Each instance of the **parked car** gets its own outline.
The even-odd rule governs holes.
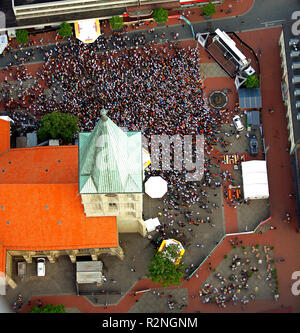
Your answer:
[[[250,153],[252,155],[257,155],[258,153],[258,143],[256,135],[252,134],[254,135],[251,135],[249,139]]]
[[[237,131],[243,131],[244,129],[244,127],[241,121],[241,118],[237,115],[233,117],[233,122]]]
[[[46,262],[45,258],[38,258],[37,261],[37,276],[45,276],[45,260]]]

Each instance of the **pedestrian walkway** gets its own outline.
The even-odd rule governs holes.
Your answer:
[[[237,17],[247,13],[252,7],[255,0],[225,0],[223,4],[219,5],[216,5],[216,13],[212,17],[213,20],[217,19]],[[169,18],[165,25],[167,27],[175,25],[179,25],[185,23],[177,16],[184,15],[190,22],[197,22],[205,20],[203,16],[201,7],[196,7],[194,8],[177,10],[175,11],[169,10]],[[38,45],[44,45],[55,44],[57,41],[57,30],[56,30],[44,33],[30,34],[28,44],[24,47],[34,47]],[[152,23],[143,25],[139,27],[130,25],[127,26],[126,31],[128,32],[144,30],[148,30],[158,27],[157,23],[153,22]],[[101,21],[101,32],[105,35],[111,35],[113,32],[110,27],[108,20]],[[16,38],[9,38],[9,47],[16,49],[20,47],[17,42]],[[127,21],[125,17],[123,21]],[[4,51],[4,56],[7,51]]]

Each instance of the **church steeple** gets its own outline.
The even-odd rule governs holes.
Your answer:
[[[142,193],[142,174],[143,170],[142,157],[142,138],[140,132],[123,132],[107,115],[107,110],[101,109],[101,117],[92,132],[79,134],[79,194],[98,193]]]

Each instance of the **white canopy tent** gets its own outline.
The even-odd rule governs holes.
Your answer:
[[[6,34],[2,34],[4,35],[0,35],[0,53],[1,55],[6,47],[7,47],[8,43],[8,39]]]
[[[76,37],[84,43],[93,43],[100,35],[100,25],[99,20],[95,19],[90,19],[86,20],[82,20],[74,23]]]
[[[160,226],[160,222],[158,218],[152,218],[154,219],[149,219],[145,221],[146,223],[146,227],[148,233],[149,231],[149,233],[155,230],[156,228],[156,227]]]
[[[251,161],[241,162],[242,170],[244,199],[264,199],[269,198],[269,192],[268,183],[267,170],[266,161],[262,160],[253,160]]]
[[[167,187],[167,183],[164,179],[159,176],[152,176],[154,177],[150,177],[145,183],[145,192],[152,198],[162,198],[167,192],[168,188]]]

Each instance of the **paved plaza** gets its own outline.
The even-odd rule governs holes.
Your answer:
[[[242,204],[233,209],[237,223],[233,232],[248,232],[254,230],[260,222],[269,217],[272,209],[272,224],[283,230],[282,238],[279,230],[274,234],[269,229],[269,223],[259,229],[263,234],[258,233],[249,236],[248,241],[244,238],[245,250],[241,245],[235,248],[228,245],[228,240],[224,241],[211,258],[215,272],[207,271],[207,261],[199,271],[198,278],[194,274],[191,281],[185,281],[181,288],[166,289],[151,285],[151,291],[143,293],[138,297],[133,296],[133,289],[137,290],[145,278],[152,256],[156,251],[150,240],[134,234],[120,234],[120,246],[124,249],[125,257],[123,261],[111,256],[100,256],[99,258],[104,264],[104,275],[106,279],[102,286],[82,286],[81,291],[95,293],[95,295],[83,296],[88,303],[85,311],[96,312],[111,311],[112,307],[128,302],[127,311],[133,313],[143,312],[152,313],[192,312],[198,310],[211,312],[222,311],[213,304],[203,304],[198,292],[207,284],[211,284],[220,289],[223,285],[215,275],[219,273],[229,281],[232,274],[230,267],[234,254],[238,255],[242,261],[250,256],[251,262],[260,269],[249,277],[249,290],[241,289],[240,296],[248,296],[255,293],[255,300],[266,301],[267,306],[273,307],[273,288],[276,283],[275,279],[266,280],[268,264],[274,269],[279,264],[265,261],[264,245],[269,247],[275,243],[285,242],[291,261],[280,266],[278,270],[281,274],[279,280],[280,288],[286,292],[281,295],[287,295],[290,287],[289,274],[296,268],[291,263],[296,254],[295,247],[287,243],[296,237],[289,226],[281,226],[278,212],[275,208],[279,206],[282,211],[289,203],[286,198],[281,199],[281,190],[287,195],[289,191],[290,177],[281,184],[281,179],[274,177],[276,164],[270,172],[275,180],[270,187],[272,193],[279,192],[273,198],[273,207],[268,200],[251,201],[249,205]],[[198,224],[188,224],[183,213],[167,206],[167,213],[162,210],[162,201],[144,196],[144,211],[145,219],[159,216],[161,224],[168,224],[171,220],[175,221],[172,228],[167,228],[165,236],[181,240],[186,250],[183,260],[189,267],[188,274],[201,264],[226,233],[230,221],[223,207],[225,203],[222,186],[218,188],[207,188],[208,200],[218,205],[219,209],[203,209],[196,205],[189,208],[195,217],[205,218],[209,216],[215,227],[208,223]],[[8,288],[7,297],[11,305],[19,293],[23,293],[25,304],[28,300],[40,297],[46,301],[48,296],[57,295],[61,303],[65,302],[68,312],[72,313],[85,312],[76,307],[74,298],[68,304],[68,296],[76,295],[75,276],[75,264],[71,263],[69,258],[61,256],[55,264],[46,263],[46,276],[42,278],[36,276],[36,262],[27,265],[28,271],[25,281],[20,281],[16,275],[16,261],[14,267],[13,277],[18,284],[16,289]],[[230,121],[222,125],[220,134],[234,132],[225,139],[232,144],[225,148],[230,153],[249,153],[248,139],[243,136],[238,140],[232,124]],[[200,67],[210,79],[218,78],[215,89],[221,81],[221,89],[233,88],[227,84],[229,78],[215,63],[203,62]],[[265,107],[273,105],[273,94],[269,91],[273,83],[268,76],[264,76],[264,92],[267,96]],[[269,36],[252,33],[247,34],[255,47]],[[266,126],[266,134],[270,142],[273,135],[270,115],[263,115]],[[285,255],[282,245],[269,252],[272,260]],[[241,169],[229,168],[236,183],[242,185]],[[256,243],[263,259],[261,265],[255,256],[257,252],[250,251]],[[270,52],[274,52],[270,45],[275,45],[278,34],[277,29],[269,41]],[[225,166],[210,166],[210,173],[220,173]],[[265,306],[249,307],[251,312],[266,310]],[[264,59],[263,74],[266,70],[268,59],[273,57],[271,53]],[[218,143],[213,149],[223,154],[225,149]],[[262,150],[262,141],[258,129],[257,132],[260,154]],[[207,94],[215,87],[207,79]],[[233,107],[236,97],[231,93],[229,107]],[[280,172],[288,172],[288,163],[281,167]],[[276,121],[281,124],[285,117],[278,114]],[[278,158],[277,153],[270,153],[273,162]],[[289,300],[287,296],[281,303],[289,306]],[[170,309],[168,305],[171,299],[174,303],[174,308]],[[150,234],[154,239],[161,234],[154,232]],[[233,274],[240,274],[242,267]],[[33,80],[29,80],[23,84],[31,84]],[[185,225],[181,227],[178,223],[183,221]],[[273,60],[272,64],[276,67],[277,62]],[[280,90],[276,89],[278,96],[280,96]],[[52,91],[46,91],[47,97]],[[280,131],[284,137],[286,132]],[[29,309],[25,306],[24,311]]]

